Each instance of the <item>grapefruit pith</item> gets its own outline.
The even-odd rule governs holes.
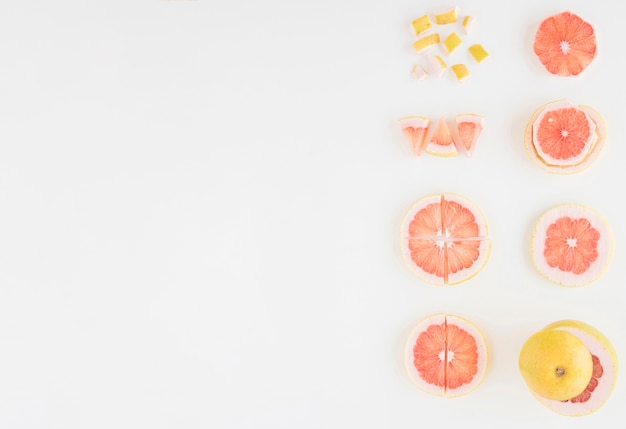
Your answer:
[[[611,234],[606,222],[598,213],[584,206],[568,204],[555,207],[543,214],[536,225],[533,235],[531,245],[532,258],[538,271],[549,280],[563,286],[578,287],[594,282],[604,272],[610,260],[612,244]]]
[[[550,73],[560,76],[572,76],[580,74],[595,58],[597,48],[594,28],[576,14],[566,11],[549,17],[542,21],[536,33],[533,48],[536,55],[544,66]]]
[[[409,336],[405,349],[405,364],[410,378],[415,384],[426,392],[440,396],[456,397],[469,393],[479,385],[485,375],[487,367],[487,344],[482,334],[476,326],[460,317],[442,314],[427,317],[418,323]]]
[[[487,261],[491,243],[487,235],[487,225],[482,214],[475,205],[465,198],[452,194],[435,194],[424,198],[415,203],[406,215],[401,228],[402,253],[409,266],[421,279],[436,285],[455,284],[467,280],[475,275]]]

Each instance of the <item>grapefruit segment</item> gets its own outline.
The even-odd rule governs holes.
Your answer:
[[[459,154],[456,148],[455,143],[445,118],[441,117],[435,130],[426,148],[426,151],[431,154],[439,156],[455,156]]]
[[[459,141],[464,148],[467,154],[471,157],[475,145],[483,129],[484,123],[484,116],[473,114],[456,115],[456,124]]]
[[[409,336],[405,349],[405,363],[410,379],[419,387],[425,391],[439,396],[456,397],[469,393],[479,385],[486,373],[488,356],[486,341],[476,326],[461,318],[449,315],[437,314],[426,318],[419,322]]]
[[[535,53],[548,72],[560,76],[573,76],[579,74],[588,67],[595,57],[597,48],[594,28],[576,14],[566,11],[549,17],[542,21],[536,33],[533,48]]]
[[[409,142],[415,156],[419,156],[423,147],[430,124],[430,119],[418,116],[409,116],[399,119],[399,123],[403,133]]]
[[[491,241],[487,239],[476,239],[474,240],[461,240],[448,242],[446,250],[447,264],[446,263],[447,275],[446,280],[447,284],[452,285],[468,280],[477,274],[484,266],[489,256],[491,245]]]
[[[609,229],[605,221],[598,213],[584,206],[570,204],[555,207],[547,211],[540,219],[536,225],[531,244],[533,261],[538,271],[549,280],[563,286],[576,287],[586,285],[596,280],[604,271],[608,265],[611,255],[612,241]]]

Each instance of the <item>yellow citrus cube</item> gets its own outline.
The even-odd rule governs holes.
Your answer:
[[[462,41],[462,39],[454,32],[452,32],[443,42],[443,44],[445,51],[448,55],[452,54],[452,53],[457,47],[461,45]]]
[[[414,49],[419,53],[428,47],[432,45],[438,44],[440,41],[440,37],[438,33],[435,33],[430,35],[422,37],[415,42],[413,44]]]
[[[418,35],[432,27],[432,24],[428,15],[424,15],[412,21],[412,26],[414,31],[416,35]]]
[[[455,75],[458,81],[463,81],[470,77],[470,72],[464,64],[455,64],[450,67],[452,71]]]
[[[442,25],[449,24],[453,23],[457,21],[457,16],[458,8],[456,7],[452,9],[438,14],[434,14],[435,21],[437,25]]]
[[[484,49],[482,45],[478,44],[474,44],[468,48],[468,50],[475,60],[479,63],[480,63],[487,59],[489,56],[488,52]]]

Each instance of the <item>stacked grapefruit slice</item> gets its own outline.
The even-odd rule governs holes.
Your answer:
[[[418,323],[409,336],[405,349],[405,365],[410,378],[418,387],[429,393],[440,396],[456,397],[469,393],[479,385],[485,375],[487,367],[487,347],[485,339],[477,327],[460,317],[442,314],[428,316]]]
[[[605,144],[606,132],[604,123],[601,116],[590,107],[579,105],[577,106],[567,101],[555,101],[540,107],[532,116],[525,129],[524,144],[529,157],[537,164],[550,173],[577,173],[588,167],[597,159]]]
[[[487,225],[479,209],[470,201],[460,196],[446,193],[427,196],[414,204],[406,215],[401,228],[402,253],[411,270],[425,281],[436,285],[455,284],[469,279],[479,272],[488,259],[491,243],[487,235]]]

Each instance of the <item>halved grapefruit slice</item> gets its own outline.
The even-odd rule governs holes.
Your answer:
[[[457,397],[468,393],[475,389],[482,381],[487,370],[488,356],[487,345],[483,335],[476,326],[460,317],[442,314],[427,317],[418,323],[409,336],[405,349],[405,364],[410,378],[415,384],[426,392],[440,396]]]
[[[437,194],[426,197],[414,204],[404,219],[401,230],[402,253],[410,268],[422,279],[435,285],[456,284],[469,279],[480,271],[488,259],[491,243],[487,236],[487,224],[477,207],[467,199],[453,194]]]
[[[484,117],[476,114],[462,114],[456,116],[456,120],[458,139],[470,158],[471,156],[475,145],[483,129],[484,123]]]
[[[531,117],[526,126],[524,137],[524,145],[527,153],[534,162],[550,173],[559,173],[570,174],[582,171],[588,167],[597,159],[605,145],[606,137],[606,127],[599,113],[587,106],[580,105],[576,106],[565,101],[555,101],[540,107]]]
[[[590,325],[580,321],[572,320],[562,320],[548,325],[543,329],[548,330],[553,329],[567,331],[575,336],[584,343],[591,353],[593,362],[593,371],[591,379],[585,390],[579,395],[564,401],[554,401],[536,395],[541,402],[557,413],[568,416],[580,416],[589,414],[600,408],[608,399],[614,387],[617,376],[618,366],[617,354],[607,337],[598,330]]]
[[[596,39],[593,26],[578,16],[567,11],[546,18],[540,25],[536,33],[533,48],[535,53],[543,65],[550,73],[561,76],[571,76],[580,74],[593,60],[596,54]]]
[[[419,156],[423,147],[430,124],[430,119],[418,116],[409,116],[402,118],[398,121],[405,137],[406,137],[411,145],[414,155]]]
[[[532,257],[537,270],[545,277],[551,281],[563,286],[576,287],[586,285],[596,280],[604,272],[611,258],[612,241],[610,231],[607,224],[599,214],[589,208],[578,205],[569,204],[555,207],[547,211],[539,220],[535,228],[531,245]]]
[[[445,118],[441,117],[433,134],[426,148],[426,151],[431,154],[439,156],[454,156],[458,155],[454,140]]]

